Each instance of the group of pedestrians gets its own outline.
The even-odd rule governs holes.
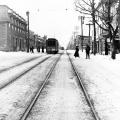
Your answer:
[[[34,53],[34,46],[30,46],[30,52],[33,53]],[[42,46],[42,53],[44,53],[44,46]],[[40,47],[38,48],[37,46],[37,52],[40,52]]]
[[[90,47],[87,43],[86,46],[85,50],[86,54],[86,59],[90,59]],[[77,57],[81,57],[79,55],[79,46],[76,46],[75,53],[74,54],[75,58]]]

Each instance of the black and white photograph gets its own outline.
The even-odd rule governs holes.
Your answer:
[[[120,120],[120,0],[1,0],[0,3],[0,120]]]

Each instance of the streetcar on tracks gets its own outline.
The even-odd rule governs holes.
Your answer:
[[[55,38],[48,38],[46,41],[46,53],[50,54],[54,54],[58,53],[59,49],[59,43],[57,39]]]

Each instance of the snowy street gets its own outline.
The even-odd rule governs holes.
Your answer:
[[[42,83],[45,77],[54,61],[53,60],[59,55],[56,55],[54,56],[48,60],[34,68],[34,69],[28,72],[28,73],[21,77],[17,80],[8,86],[0,90],[0,119],[2,120],[6,119],[7,120],[18,120],[20,115],[22,114],[24,110],[27,106],[32,98],[36,92],[38,88]],[[46,57],[50,55],[42,54],[44,55],[38,54],[18,53],[17,52],[18,56],[14,56],[14,52],[12,57],[12,59],[10,55],[10,62],[8,63],[11,67],[14,63],[14,62],[16,63],[20,62],[19,60],[20,54],[22,55],[24,54],[23,60],[21,57],[21,62],[26,59],[28,59],[27,56],[31,57],[41,56],[40,58],[29,63],[23,67],[23,65],[16,68],[14,69],[17,69],[13,71],[11,70],[13,72],[7,71],[4,73],[3,72],[2,75],[2,79],[5,80],[0,83],[3,84],[3,82],[6,82],[6,77],[8,81],[10,79],[8,78],[14,76],[17,74],[22,70],[24,69],[22,68],[28,67],[33,64],[35,64],[46,56]],[[2,65],[2,61],[1,64],[2,68],[3,67]],[[7,75],[5,73],[7,72],[8,72]],[[5,55],[5,59],[6,57],[6,55]],[[8,54],[6,53],[5,53],[4,54]],[[8,55],[7,58],[8,60]],[[18,58],[18,62],[17,60]],[[11,61],[11,65],[10,63]],[[14,72],[15,71],[17,72]]]
[[[31,113],[27,120],[67,120],[89,120],[87,119],[92,120],[94,119],[91,114],[90,108],[89,108],[82,92],[79,85],[78,84],[70,63],[67,55],[65,53],[61,58],[59,62],[57,64],[50,78],[37,101],[37,103],[31,112]]]
[[[120,57],[119,53],[116,60],[112,60],[109,56],[101,55],[97,54],[96,56],[92,55],[91,54],[90,59],[85,59],[85,53],[80,51],[80,58],[74,58],[74,51],[66,51],[69,53],[81,76],[83,82],[97,113],[101,120],[119,120],[120,108],[120,92],[119,94],[120,88],[120,73],[119,75],[120,67]],[[92,118],[89,114],[89,109],[87,106],[83,106],[84,102],[84,98],[80,99],[82,95],[75,81],[75,76],[71,72],[71,67],[67,64],[69,64],[66,52],[64,54],[60,61],[57,65],[53,75],[50,79],[50,82],[48,82],[47,86],[39,100],[42,102],[36,105],[32,112],[33,117],[35,115],[36,119],[40,118],[43,120],[56,120],[60,119],[69,120],[86,119],[90,120]],[[20,78],[9,86],[5,87],[4,89],[0,90],[0,120],[17,120],[22,113],[25,108],[29,103],[30,100],[33,96],[36,91],[49,70],[54,58],[55,58],[59,55],[53,55],[53,57],[47,61],[41,64],[32,70],[24,76]],[[0,65],[0,69],[6,67],[6,68],[13,65],[35,57],[45,56],[49,56],[46,53],[42,54],[33,53],[35,54],[20,52],[9,53],[4,52],[0,52],[0,59],[1,63]],[[83,113],[86,111],[87,112],[87,116]],[[39,115],[36,115],[35,112],[39,112]],[[13,75],[16,73],[12,72],[10,74]],[[14,71],[18,71],[22,68],[20,68]],[[32,117],[28,119],[33,120]],[[7,76],[10,75],[7,72]],[[3,78],[6,78],[5,74]]]
[[[116,60],[112,60],[110,54],[109,56],[101,55],[97,54],[96,56],[92,55],[91,54],[91,59],[85,59],[85,53],[80,51],[80,58],[76,58],[76,60],[73,55],[74,53],[74,51],[69,51],[74,62],[75,63],[78,70],[81,75],[81,77],[88,92],[95,108],[101,120],[119,120],[120,118],[120,96],[120,55],[118,54],[117,53],[117,58]]]
[[[120,120],[120,0],[43,0],[1,0],[0,3],[0,120]]]

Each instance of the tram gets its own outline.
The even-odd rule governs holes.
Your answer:
[[[58,53],[59,49],[59,44],[57,39],[53,38],[48,38],[46,41],[46,53],[50,54],[54,54]]]

